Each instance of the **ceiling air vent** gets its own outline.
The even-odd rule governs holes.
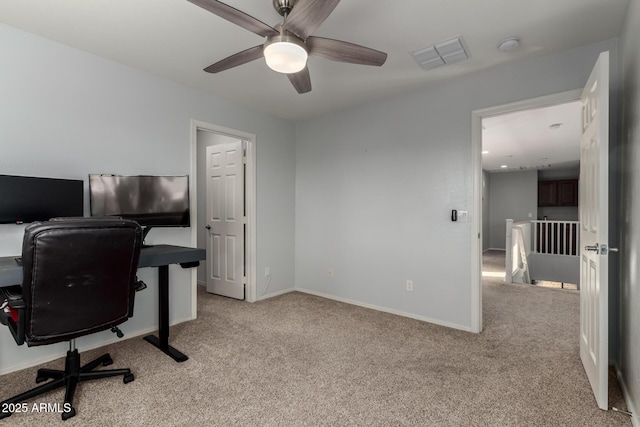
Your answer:
[[[450,64],[470,58],[461,35],[434,45],[412,52],[412,54],[415,59],[423,68],[427,70],[441,66]]]

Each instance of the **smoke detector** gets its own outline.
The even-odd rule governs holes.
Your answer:
[[[512,37],[504,40],[499,43],[497,47],[499,51],[504,52],[509,52],[514,50],[518,48],[520,44],[520,40],[516,37]]]

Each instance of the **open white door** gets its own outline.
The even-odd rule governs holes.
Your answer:
[[[206,148],[207,188],[207,224],[208,232],[206,256],[208,264],[206,288],[208,292],[238,299],[245,299],[244,248],[245,221],[244,208],[244,166],[243,143],[240,139],[234,142],[210,146]]]
[[[579,189],[580,193],[580,241],[582,245],[580,257],[580,356],[595,396],[599,408],[606,410],[608,405],[608,207],[609,119],[609,52],[603,52],[599,57],[581,97],[583,106]]]

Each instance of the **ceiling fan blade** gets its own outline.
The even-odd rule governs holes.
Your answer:
[[[288,78],[299,94],[306,93],[311,91],[311,83],[310,76],[307,66],[303,70],[297,73],[287,74]]]
[[[341,0],[298,0],[284,22],[284,29],[295,34],[304,40],[316,30],[328,17]]]
[[[209,73],[216,73],[238,66],[263,57],[263,45],[259,45],[230,56],[207,67],[203,70]]]
[[[256,34],[265,37],[280,34],[274,28],[255,18],[243,12],[217,0],[187,0],[190,2],[210,12],[231,22]]]
[[[387,58],[387,54],[379,51],[344,41],[312,36],[305,41],[310,55],[316,56],[331,60],[348,63],[365,65],[380,66],[384,64]]]

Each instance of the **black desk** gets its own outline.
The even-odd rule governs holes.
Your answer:
[[[184,268],[197,267],[200,261],[206,259],[206,253],[204,249],[193,248],[168,245],[155,245],[148,247],[144,247],[141,251],[138,268],[153,267],[158,267],[159,274],[158,278],[159,292],[159,322],[158,337],[151,335],[145,336],[144,339],[155,346],[178,362],[184,362],[188,357],[168,344],[169,332],[169,280],[168,267],[172,264],[179,264]],[[22,269],[15,261],[15,256],[9,257],[0,257],[0,287],[22,284]]]
[[[167,245],[155,245],[148,247],[144,247],[141,251],[139,263],[139,268],[148,267],[158,267],[159,303],[159,322],[158,337],[151,335],[144,336],[144,339],[155,346],[178,362],[186,361],[188,357],[168,344],[169,333],[169,270],[168,268],[170,264],[179,264],[184,268],[195,267],[199,265],[199,261],[206,259],[206,253],[204,249],[200,249]]]

